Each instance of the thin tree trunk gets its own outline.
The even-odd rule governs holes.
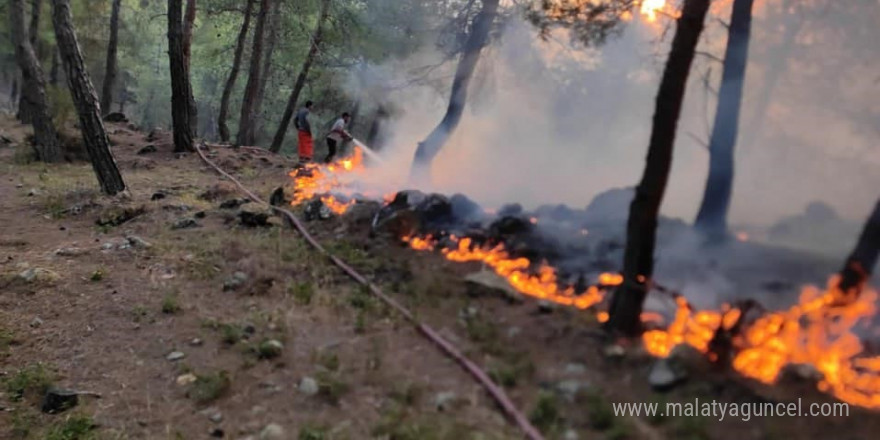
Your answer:
[[[722,80],[719,91],[716,113],[709,146],[710,164],[704,195],[694,226],[715,240],[723,239],[727,232],[727,222],[734,177],[734,152],[738,134],[740,113],[747,63],[751,28],[753,0],[734,0],[723,67]]]
[[[767,118],[767,112],[778,84],[785,74],[789,55],[792,51],[805,20],[802,16],[787,20],[780,46],[772,51],[774,55],[767,66],[763,84],[760,90],[756,95],[757,102],[750,118],[743,126],[745,130],[742,145],[746,148],[754,146],[763,133]],[[783,3],[783,10],[788,11],[794,2]]]
[[[183,50],[188,79],[191,71],[191,47],[194,22],[196,15],[196,4],[197,0],[187,0],[183,25]],[[190,82],[190,93],[188,99],[188,106],[190,125],[193,130],[193,136],[196,136],[196,130],[198,126],[198,107],[194,99],[193,91]]]
[[[113,0],[110,24],[110,32],[106,60],[105,75],[102,89],[101,104],[101,108],[105,115],[111,112],[111,105],[113,101],[113,90],[117,74],[117,54],[118,40],[119,16],[121,4],[121,0]]]
[[[255,139],[258,135],[263,133],[264,119],[262,113],[262,107],[265,95],[265,91],[270,77],[272,59],[278,37],[278,31],[280,24],[280,8],[281,2],[277,1],[273,3],[269,19],[269,28],[266,35],[265,48],[265,53],[263,57],[262,69],[260,77],[260,83],[254,103],[254,113],[257,118],[255,132]]]
[[[366,141],[368,146],[375,151],[381,150],[384,145],[384,136],[383,132],[385,123],[390,114],[387,110],[384,104],[379,104],[377,111],[369,130]]]
[[[62,160],[62,154],[59,139],[50,112],[45,89],[45,76],[24,28],[24,15],[23,0],[11,0],[9,4],[9,12],[12,39],[15,47],[15,54],[25,82],[33,88],[26,95],[27,106],[31,108],[32,123],[34,131],[34,147],[38,160],[46,162],[57,162]]]
[[[841,278],[838,287],[843,295],[845,302],[853,301],[858,298],[864,286],[877,263],[880,252],[880,201],[879,199],[872,213],[869,217],[854,249],[847,259],[845,264],[840,273]]]
[[[231,96],[238,76],[245,46],[250,23],[251,13],[255,0],[248,0],[246,6],[244,17],[237,40],[232,67],[224,87],[221,100],[218,119],[218,125],[221,141],[228,142],[230,138],[230,132],[227,124],[227,120]]]
[[[255,107],[256,94],[261,83],[260,77],[265,25],[271,4],[271,0],[261,0],[260,7],[254,32],[248,80],[244,93],[239,122],[239,130],[237,136],[236,145],[253,145],[255,140],[255,124],[256,120]]]
[[[172,94],[172,118],[174,145],[174,152],[194,151],[193,144],[193,121],[191,120],[190,99],[192,95],[189,73],[185,56],[183,32],[183,27],[181,19],[182,11],[182,0],[168,0],[168,31],[170,71]]]
[[[62,63],[59,50],[56,44],[53,50],[53,54],[50,71],[49,78],[49,83],[54,86],[57,86],[60,82],[59,78],[60,66]]]
[[[125,184],[116,164],[110,149],[110,143],[103,125],[97,95],[87,72],[73,26],[69,0],[53,0],[53,20],[56,39],[66,71],[66,75],[71,94],[79,117],[79,123],[86,149],[96,175],[102,189],[107,195],[113,195],[125,190]]]
[[[614,294],[610,309],[610,318],[606,325],[610,331],[633,336],[641,331],[640,316],[652,275],[656,232],[659,210],[668,180],[678,120],[680,115],[690,69],[709,5],[710,0],[685,0],[681,15],[678,19],[670,53],[659,87],[645,169],[630,207],[623,270],[624,282]]]
[[[39,86],[30,82],[30,78],[23,78],[23,86],[21,95],[19,97],[19,103],[17,117],[23,124],[31,124],[37,110],[31,105],[40,99],[34,96],[30,96]],[[31,47],[37,61],[39,63],[38,43],[39,41],[39,27],[41,12],[42,0],[31,0],[31,10],[29,30],[24,34],[29,41]],[[21,24],[25,23],[22,20]]]
[[[481,51],[488,40],[489,33],[497,12],[499,0],[484,0],[481,11],[474,19],[470,33],[464,47],[464,51],[459,61],[453,83],[450,99],[446,113],[439,124],[417,148],[411,170],[411,177],[419,177],[427,171],[433,158],[437,155],[459,123],[467,100],[468,87],[479,59]]]
[[[322,0],[321,10],[314,34],[312,35],[310,48],[288,100],[286,107],[270,148],[272,152],[279,152],[282,146],[291,119],[296,108],[299,96],[304,86],[309,71],[313,63],[319,49],[323,36],[323,25],[329,15],[330,0]]]

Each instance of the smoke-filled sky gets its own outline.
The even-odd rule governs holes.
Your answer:
[[[656,91],[672,30],[662,33],[668,23],[633,20],[622,36],[595,50],[570,44],[563,33],[543,43],[529,24],[515,18],[506,25],[500,38],[485,50],[470,90],[469,102],[460,126],[433,164],[434,190],[465,193],[490,208],[511,201],[530,206],[556,202],[582,208],[597,194],[610,188],[636,185],[640,177],[647,148]],[[810,201],[823,200],[845,217],[862,222],[880,194],[880,154],[878,122],[880,115],[880,77],[874,43],[880,40],[880,27],[860,25],[853,17],[876,23],[880,7],[875,0],[854,0],[841,11],[819,5],[779,0],[773,4],[757,2],[736,161],[736,173],[731,222],[769,224],[784,216],[800,213]],[[694,63],[678,134],[671,178],[662,210],[667,215],[692,221],[702,196],[708,161],[706,146],[714,112],[715,96],[704,87],[703,77],[709,71],[709,87],[717,89],[722,64],[703,54]],[[454,62],[434,74],[446,87],[411,86],[394,90],[388,97],[401,112],[394,123],[388,153],[393,166],[382,175],[401,185],[416,145],[436,126],[445,109]],[[434,64],[440,56],[427,47],[418,57],[370,68],[370,84],[405,84],[410,67]],[[722,27],[712,18],[698,50],[721,58],[726,38]],[[716,17],[729,18],[729,3],[712,9]],[[756,117],[763,96],[766,109]]]

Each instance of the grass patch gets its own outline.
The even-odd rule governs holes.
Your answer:
[[[418,417],[412,414],[404,408],[395,405],[383,412],[381,420],[370,430],[373,437],[401,440],[449,440],[480,439],[487,438],[469,427],[452,419],[435,415]]]
[[[150,315],[149,311],[145,306],[139,305],[132,308],[131,313],[133,322],[138,323],[145,321]]]
[[[296,304],[301,305],[309,305],[312,301],[315,291],[314,284],[310,282],[296,283],[298,282],[293,282],[287,286],[287,292],[292,296]]]
[[[350,389],[349,385],[336,375],[330,372],[322,371],[315,376],[319,386],[318,395],[327,402],[333,405],[337,405],[341,397],[347,393]]]
[[[488,354],[495,355],[500,355],[504,353],[504,345],[501,340],[500,332],[496,324],[483,317],[470,317],[464,320],[466,333],[468,338],[479,345],[482,351]]]
[[[39,426],[39,422],[37,416],[32,412],[23,408],[14,412],[13,411],[11,423],[11,433],[14,438],[18,438],[25,439],[30,438],[32,432]]]
[[[609,430],[615,425],[616,419],[612,407],[602,395],[597,392],[590,392],[585,397],[585,404],[590,425],[593,429],[601,431]]]
[[[13,331],[0,327],[0,354],[4,354],[9,348],[10,346],[15,345],[16,341]]]
[[[178,295],[175,293],[167,293],[164,297],[162,302],[161,309],[162,313],[167,314],[177,314],[182,310],[180,305],[178,301]]]
[[[95,432],[97,425],[90,417],[82,416],[72,416],[62,422],[51,427],[45,436],[45,440],[90,440],[99,438]]]
[[[337,354],[332,352],[326,351],[321,351],[317,357],[317,363],[321,366],[329,371],[338,371],[340,367],[340,362]]]
[[[199,404],[203,404],[211,402],[223,396],[229,389],[231,385],[231,381],[226,371],[213,372],[215,373],[196,374],[196,380],[190,387],[187,393],[188,397],[192,399]]]
[[[221,341],[228,345],[234,345],[241,341],[244,337],[244,332],[241,326],[235,324],[231,324],[225,323],[219,325],[219,329],[221,333]]]
[[[3,384],[6,391],[13,401],[21,401],[25,396],[31,394],[42,396],[52,384],[55,376],[40,363],[29,365],[21,369],[14,374],[8,377],[3,379]]]
[[[95,270],[94,270],[90,276],[89,279],[93,282],[99,282],[103,280],[105,278],[106,274],[105,270],[103,268],[99,268]]]
[[[330,437],[328,433],[328,428],[321,426],[307,426],[300,429],[298,436],[298,440],[328,440]]]
[[[529,416],[530,421],[543,433],[548,434],[558,432],[561,427],[562,417],[560,408],[560,404],[557,398],[554,394],[547,392],[541,392],[535,405]]]
[[[423,389],[417,384],[407,382],[401,385],[399,385],[388,394],[390,398],[402,406],[411,406],[415,405],[420,401],[423,394]]]

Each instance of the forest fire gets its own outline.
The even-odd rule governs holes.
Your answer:
[[[644,16],[647,21],[652,22],[656,20],[659,12],[665,8],[666,4],[666,0],[643,0],[640,9],[641,14]]]
[[[289,174],[294,180],[294,191],[291,205],[298,205],[308,201],[317,195],[323,194],[320,199],[326,207],[339,216],[344,213],[354,204],[354,200],[344,201],[328,193],[332,191],[337,192],[346,192],[346,184],[340,180],[340,175],[364,170],[364,156],[360,148],[354,148],[352,156],[339,159],[327,165],[310,163],[299,169],[293,171]]]
[[[532,297],[580,309],[586,309],[600,303],[604,296],[604,289],[622,283],[622,278],[619,274],[604,273],[599,276],[598,285],[590,286],[583,292],[576,292],[573,287],[560,288],[555,269],[545,263],[540,263],[534,273],[529,269],[534,265],[529,259],[521,257],[515,258],[509,255],[502,244],[492,247],[484,247],[474,246],[471,238],[448,237],[457,246],[440,250],[447,260],[458,262],[480,261],[493,269],[495,273],[507,280],[517,291]],[[406,237],[402,239],[416,250],[432,250],[436,246],[430,236],[425,238],[413,237]]]

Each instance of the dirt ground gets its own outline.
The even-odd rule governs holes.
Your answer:
[[[260,228],[241,225],[238,211],[267,212],[255,204],[221,208],[221,204],[243,196],[194,155],[174,155],[169,133],[142,133],[124,124],[108,124],[114,152],[130,191],[126,197],[102,197],[88,163],[49,165],[27,162],[26,129],[5,116],[0,118],[0,133],[10,141],[0,145],[0,417],[1,439],[199,439],[505,439],[522,437],[471,377],[412,328],[313,250],[276,217]],[[612,354],[592,313],[541,307],[535,301],[514,301],[467,285],[462,278],[480,266],[452,263],[435,254],[413,252],[394,239],[368,236],[368,220],[355,211],[343,217],[307,224],[325,246],[369,277],[485,367],[548,438],[568,439],[681,438],[702,439],[863,438],[880,428],[880,419],[875,412],[851,408],[849,417],[717,419],[709,417],[615,417],[610,404],[621,402],[689,402],[696,398],[729,402],[831,402],[807,383],[791,382],[768,388],[719,370],[696,371],[685,384],[665,393],[653,392],[646,379],[653,361],[635,346]],[[276,186],[289,184],[289,161],[257,151],[213,148],[212,159],[266,199]],[[86,392],[75,407],[56,415],[39,411],[43,393],[49,385]],[[149,144],[157,151],[137,154]]]

